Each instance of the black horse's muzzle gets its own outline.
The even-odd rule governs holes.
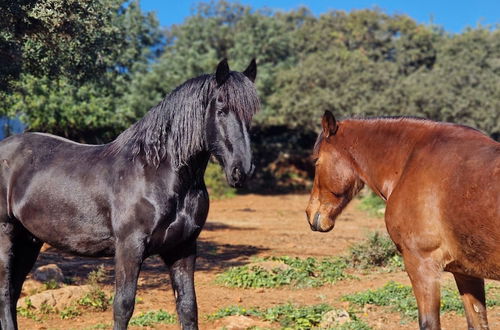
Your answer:
[[[245,181],[246,179],[246,175],[243,170],[239,167],[234,167],[231,172],[231,182],[234,187],[241,187]]]
[[[254,173],[255,167],[252,163],[248,171],[247,171],[240,165],[233,166],[228,177],[228,182],[231,186],[239,188],[241,188],[244,184],[248,178],[252,177],[253,173]]]

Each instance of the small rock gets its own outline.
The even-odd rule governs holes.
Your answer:
[[[222,319],[221,320],[220,324],[223,329],[232,330],[241,330],[251,328],[269,328],[270,324],[267,322],[256,320],[246,316],[238,315],[232,315],[234,316],[229,316]]]
[[[34,280],[28,279],[23,283],[22,292],[22,296],[26,296],[26,295],[30,296],[45,290],[45,286],[44,284]]]
[[[53,307],[61,310],[71,305],[81,298],[91,290],[91,286],[87,285],[81,286],[67,286],[59,289],[51,290],[47,290],[37,294],[19,300],[16,307],[26,307],[27,300],[31,301],[31,305],[37,309],[40,309],[43,304]]]
[[[43,266],[39,267],[34,271],[33,276],[34,279],[41,282],[47,282],[52,280],[57,282],[58,283],[62,283],[64,280],[64,276],[62,270],[55,264],[50,264]]]
[[[349,322],[351,319],[347,311],[343,310],[333,310],[324,314],[320,323],[320,328],[322,329],[326,329],[335,328],[342,324]]]

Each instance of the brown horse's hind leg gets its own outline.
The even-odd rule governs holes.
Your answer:
[[[463,301],[468,325],[468,329],[489,329],[488,325],[486,308],[485,303],[485,298],[484,279],[473,277],[456,273],[453,273],[459,291]]]
[[[417,257],[403,253],[406,270],[410,278],[415,296],[417,301],[419,316],[419,323],[420,329],[433,330],[440,329],[440,271],[433,259]]]

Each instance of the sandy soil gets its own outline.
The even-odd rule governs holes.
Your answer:
[[[347,280],[318,288],[302,289],[287,288],[275,289],[238,289],[222,287],[214,282],[215,277],[229,267],[250,263],[251,257],[274,256],[324,257],[344,254],[353,243],[363,240],[371,230],[385,230],[383,219],[370,217],[364,212],[358,210],[356,201],[350,204],[337,221],[336,228],[330,233],[311,232],[305,218],[304,210],[308,199],[308,195],[281,195],[277,196],[245,195],[230,199],[212,202],[207,224],[199,239],[200,256],[197,263],[196,284],[201,329],[215,329],[225,325],[221,322],[207,321],[206,315],[231,305],[268,307],[289,302],[305,305],[327,303],[337,308],[348,308],[339,298],[343,295],[382,286],[390,280],[410,285],[405,272],[356,274],[359,279]],[[153,257],[146,261],[140,276],[138,295],[140,303],[136,304],[134,315],[145,311],[162,309],[175,313],[175,303],[166,271],[159,258]],[[111,294],[113,287],[112,260],[80,258],[62,254],[50,248],[39,257],[37,266],[56,262],[67,277],[72,277],[78,283],[84,283],[87,273],[103,263],[109,272],[104,289]],[[27,318],[19,317],[20,329],[87,329],[111,324],[113,312],[109,309],[104,312],[84,312],[82,316],[72,320],[61,320],[56,313],[44,316],[42,321],[36,322]],[[399,314],[390,312],[381,307],[372,307],[358,316],[375,329],[418,329],[417,322],[402,322]],[[448,313],[441,316],[443,329],[466,329],[465,317]],[[488,310],[491,329],[500,328],[500,307]],[[157,325],[156,329],[179,329],[178,325]],[[453,279],[445,273],[441,282],[446,283]]]

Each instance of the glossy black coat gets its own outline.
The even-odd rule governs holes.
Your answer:
[[[10,137],[0,143],[0,322],[2,329],[17,329],[16,306],[25,277],[35,262],[43,241],[61,250],[84,256],[115,256],[115,270],[114,329],[125,329],[133,311],[138,277],[142,262],[149,256],[159,254],[168,267],[176,297],[179,320],[184,329],[197,329],[197,309],[193,275],[196,255],[196,240],[206,220],[209,208],[209,200],[203,177],[210,155],[215,155],[223,167],[229,183],[234,186],[240,186],[253,169],[248,133],[249,120],[257,109],[243,109],[248,100],[238,105],[231,92],[254,81],[256,69],[254,60],[244,73],[230,72],[225,60],[218,65],[216,74],[196,78],[181,86],[139,122],[121,135],[116,141],[106,145],[85,145],[47,134],[27,133]],[[174,128],[175,114],[164,116],[163,112],[190,107],[190,97],[198,96],[204,100],[192,100],[192,104],[203,105],[191,123],[185,118]],[[240,95],[255,95],[255,91],[240,90]],[[191,148],[192,152],[181,153],[182,148]],[[194,142],[182,134],[193,134]],[[196,87],[199,94],[191,93]],[[177,151],[186,157],[178,157]],[[174,107],[170,102],[179,102]]]

